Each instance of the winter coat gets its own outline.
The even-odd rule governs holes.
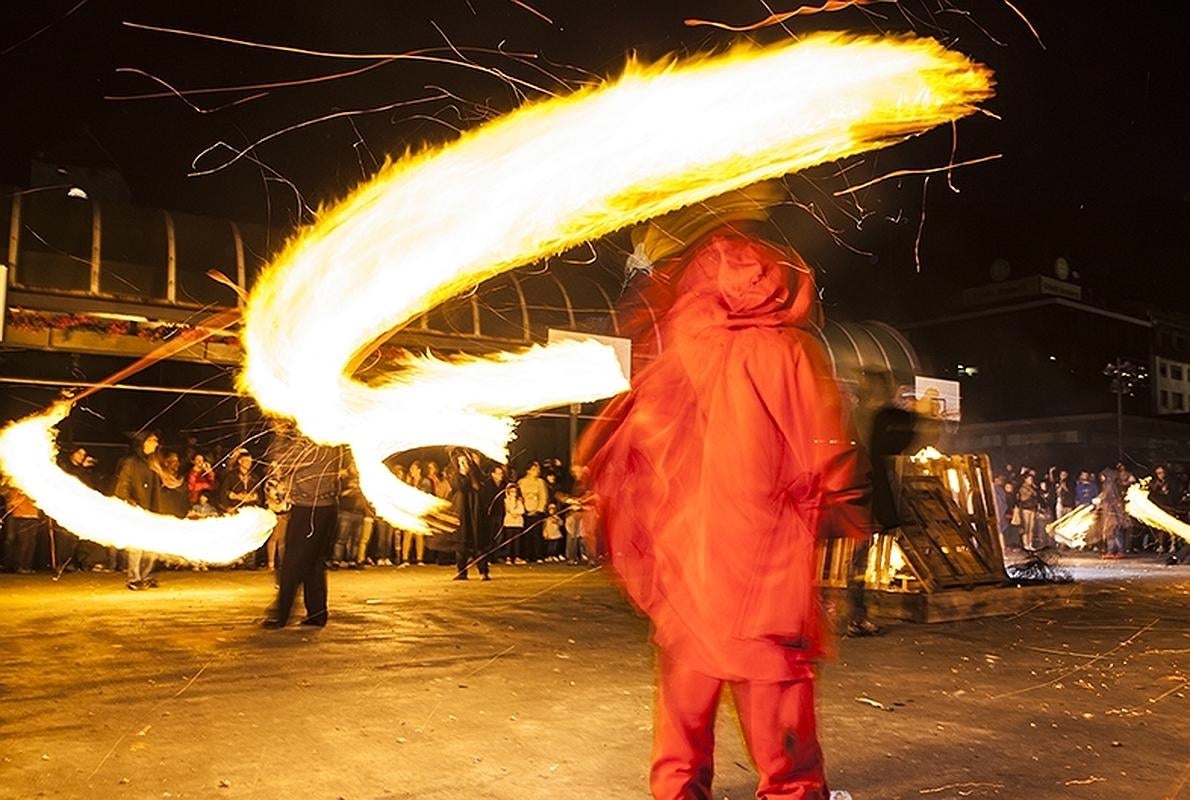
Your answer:
[[[864,537],[870,534],[864,476],[857,474],[853,438],[844,430],[840,398],[831,368],[812,328],[819,321],[816,289],[809,270],[795,253],[723,228],[697,243],[681,259],[657,268],[649,285],[672,287],[657,331],[646,331],[642,340],[660,340],[663,346],[653,362],[634,375],[632,389],[608,410],[605,420],[589,428],[579,455],[595,453],[588,463],[614,567],[631,599],[653,619],[655,640],[664,651],[703,674],[730,680],[781,681],[808,677],[821,640],[815,549],[821,535]]]

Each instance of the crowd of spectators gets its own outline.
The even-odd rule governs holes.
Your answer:
[[[580,467],[565,468],[560,458],[527,461],[516,466],[493,463],[472,452],[424,451],[389,466],[395,477],[444,501],[459,524],[426,532],[397,529],[372,510],[352,469],[342,476],[336,537],[326,560],[331,569],[360,569],[370,566],[452,565],[462,578],[473,564],[486,580],[488,563],[516,565],[544,562],[588,563],[600,559],[595,505]],[[284,475],[271,466],[267,451],[259,461],[247,448],[238,445],[218,460],[191,441],[182,448],[161,447],[158,433],[134,436],[132,451],[105,472],[85,446],[66,450],[59,466],[87,486],[161,514],[198,518],[228,513],[243,505],[265,506],[278,516],[278,526],[264,545],[228,567],[277,570],[284,559],[285,528],[290,507]],[[1106,559],[1142,553],[1172,555],[1181,544],[1172,534],[1144,526],[1124,513],[1124,496],[1138,477],[1122,463],[1102,470],[1073,472],[1053,465],[1042,473],[1031,467],[1008,464],[993,478],[996,507],[1006,552],[1033,552],[1056,544],[1046,527],[1079,507],[1095,504],[1097,532],[1091,539]],[[2,562],[6,571],[20,573],[49,570],[125,571],[130,589],[155,586],[153,554],[121,550],[81,539],[49,520],[15,487],[4,483]],[[1148,497],[1158,506],[1183,520],[1190,519],[1190,481],[1183,467],[1157,465],[1147,480]],[[188,569],[207,570],[208,564],[189,564]]]
[[[1128,488],[1140,480],[1124,463],[1118,463],[1096,472],[1085,470],[1076,473],[1054,466],[1041,473],[1031,467],[1008,464],[994,477],[993,484],[997,513],[1006,551],[1037,551],[1057,544],[1047,530],[1051,523],[1084,506],[1092,506],[1096,512],[1096,530],[1090,539],[1104,558],[1122,558],[1129,554],[1151,553],[1170,556],[1180,547],[1177,538],[1167,532],[1145,526],[1125,513],[1124,501]],[[1190,482],[1182,466],[1156,465],[1147,481],[1148,496],[1158,507],[1183,520],[1190,518]]]
[[[390,467],[397,477],[449,504],[453,516],[463,521],[473,516],[475,520],[452,529],[424,533],[394,528],[374,513],[360,491],[355,476],[348,475],[340,508],[339,531],[332,557],[331,568],[361,568],[368,565],[420,566],[425,564],[454,565],[463,577],[469,564],[483,562],[479,572],[486,574],[486,564],[494,562],[518,565],[541,562],[567,562],[577,565],[594,560],[598,554],[594,534],[594,504],[587,492],[582,468],[564,469],[560,458],[529,461],[520,472],[508,465],[487,462],[473,453],[466,453],[452,460],[419,459]],[[462,506],[474,493],[477,513],[468,514]]]
[[[419,451],[417,459],[389,464],[396,478],[449,504],[454,519],[460,519],[465,485],[470,484],[480,504],[469,529],[439,525],[430,533],[397,529],[375,513],[359,488],[358,476],[350,468],[342,477],[336,537],[327,558],[330,568],[359,569],[369,566],[455,565],[462,575],[470,562],[495,562],[517,565],[540,562],[587,563],[598,556],[594,532],[594,508],[579,468],[567,470],[557,457],[525,463],[522,470],[489,462],[472,453],[465,464],[444,451]],[[278,516],[278,525],[262,548],[225,567],[278,570],[284,558],[285,529],[290,508],[285,476],[270,463],[268,451],[259,460],[245,447],[237,446],[219,458],[190,442],[184,447],[162,447],[159,433],[147,432],[134,436],[130,453],[104,469],[85,446],[70,448],[60,459],[61,468],[91,488],[159,514],[193,518],[221,515],[246,505],[266,507]],[[156,587],[154,554],[115,548],[80,539],[46,517],[11,483],[3,483],[1,558],[6,571],[25,574],[40,570],[63,571],[125,572],[130,590]],[[206,571],[211,565],[170,563],[166,558],[162,566]]]

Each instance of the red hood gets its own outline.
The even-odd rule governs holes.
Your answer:
[[[677,300],[670,312],[671,317],[698,316],[703,325],[723,325],[729,327],[809,327],[820,323],[820,309],[811,270],[794,251],[777,247],[766,242],[745,236],[730,229],[720,229],[689,251],[682,267],[676,293]]]

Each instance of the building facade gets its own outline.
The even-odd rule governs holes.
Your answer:
[[[1078,285],[1042,276],[967,290],[958,311],[902,326],[928,373],[961,381],[964,412],[960,424],[950,427],[946,445],[957,451],[989,452],[995,462],[1043,466],[1058,464],[1079,469],[1098,469],[1120,458],[1144,472],[1156,463],[1190,461],[1190,428],[1183,410],[1190,404],[1190,328],[1173,315],[1124,313],[1083,302]],[[1106,369],[1117,362],[1135,365],[1148,372],[1148,379],[1118,392]]]

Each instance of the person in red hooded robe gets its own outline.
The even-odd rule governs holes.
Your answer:
[[[751,234],[748,220],[762,219],[772,188],[763,184],[729,198],[655,221],[635,252],[638,263],[651,240],[684,248],[650,269],[646,285],[636,296],[634,318],[656,321],[639,327],[634,339],[653,355],[649,364],[635,373],[631,391],[614,401],[602,423],[588,430],[578,457],[587,462],[600,503],[611,561],[628,595],[651,619],[659,663],[650,790],[657,800],[711,798],[714,718],[723,684],[731,688],[745,739],[760,776],[756,797],[825,799],[829,796],[814,717],[813,663],[821,651],[822,627],[816,576],[815,542],[823,535],[867,536],[866,493],[830,366],[812,329],[821,316],[812,272],[796,253]]]

